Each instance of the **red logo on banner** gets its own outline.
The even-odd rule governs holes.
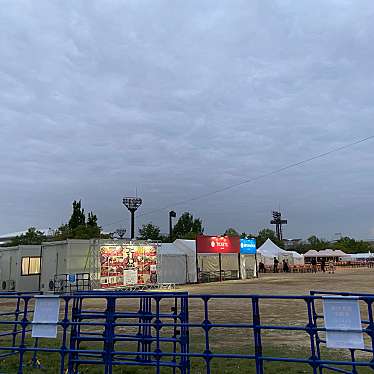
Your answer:
[[[240,237],[234,237],[202,236],[198,236],[196,240],[196,247],[197,253],[240,253]]]

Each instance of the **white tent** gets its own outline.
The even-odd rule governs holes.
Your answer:
[[[192,283],[197,281],[196,268],[196,246],[194,240],[184,240],[178,239],[172,243],[162,243],[158,248],[157,260],[158,262],[158,283],[174,283],[179,284]]]
[[[304,264],[303,256],[293,251],[287,251],[279,247],[268,238],[263,245],[258,249],[259,259],[266,265],[272,265],[275,256],[280,262],[284,259],[288,260],[290,265],[299,264]]]
[[[303,255],[300,254],[295,251],[290,251],[288,252],[292,253],[293,260],[293,264],[296,265],[304,265],[304,259]]]
[[[318,253],[320,253],[315,250],[311,250],[307,251],[304,255],[304,259],[306,257],[318,257]]]
[[[347,255],[342,251],[340,250],[327,249],[323,249],[325,250],[315,251],[317,250],[311,250],[307,251],[304,255],[304,257],[308,258],[315,257],[320,258],[325,257],[323,258],[332,257],[342,257]]]
[[[368,252],[366,253],[347,254],[341,259],[344,261],[373,261],[374,259],[374,253]]]

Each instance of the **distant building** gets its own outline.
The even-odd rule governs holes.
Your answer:
[[[23,231],[4,234],[0,235],[0,245],[5,245],[11,242],[12,240],[13,239],[19,236],[23,235],[27,233],[27,230]],[[51,233],[51,229],[40,229],[42,230],[37,229],[42,232],[47,236],[49,236]]]
[[[283,239],[284,248],[285,250],[289,249],[294,248],[302,244],[303,240],[301,239]]]

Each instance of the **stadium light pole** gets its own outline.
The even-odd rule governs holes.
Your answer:
[[[131,240],[135,238],[135,213],[142,203],[142,199],[137,197],[127,197],[123,198],[123,203],[128,210],[130,211],[131,217]]]
[[[172,229],[173,231],[172,219],[176,217],[176,212],[174,211],[170,211],[169,214],[169,239],[171,243],[172,239]]]

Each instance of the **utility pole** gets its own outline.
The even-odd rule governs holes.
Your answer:
[[[126,197],[124,198],[123,199],[123,203],[130,212],[131,216],[131,240],[135,238],[135,213],[142,203],[142,199],[137,197]]]
[[[176,217],[176,213],[174,211],[170,211],[169,214],[169,239],[171,243],[172,239],[172,229],[173,231],[172,219]]]

